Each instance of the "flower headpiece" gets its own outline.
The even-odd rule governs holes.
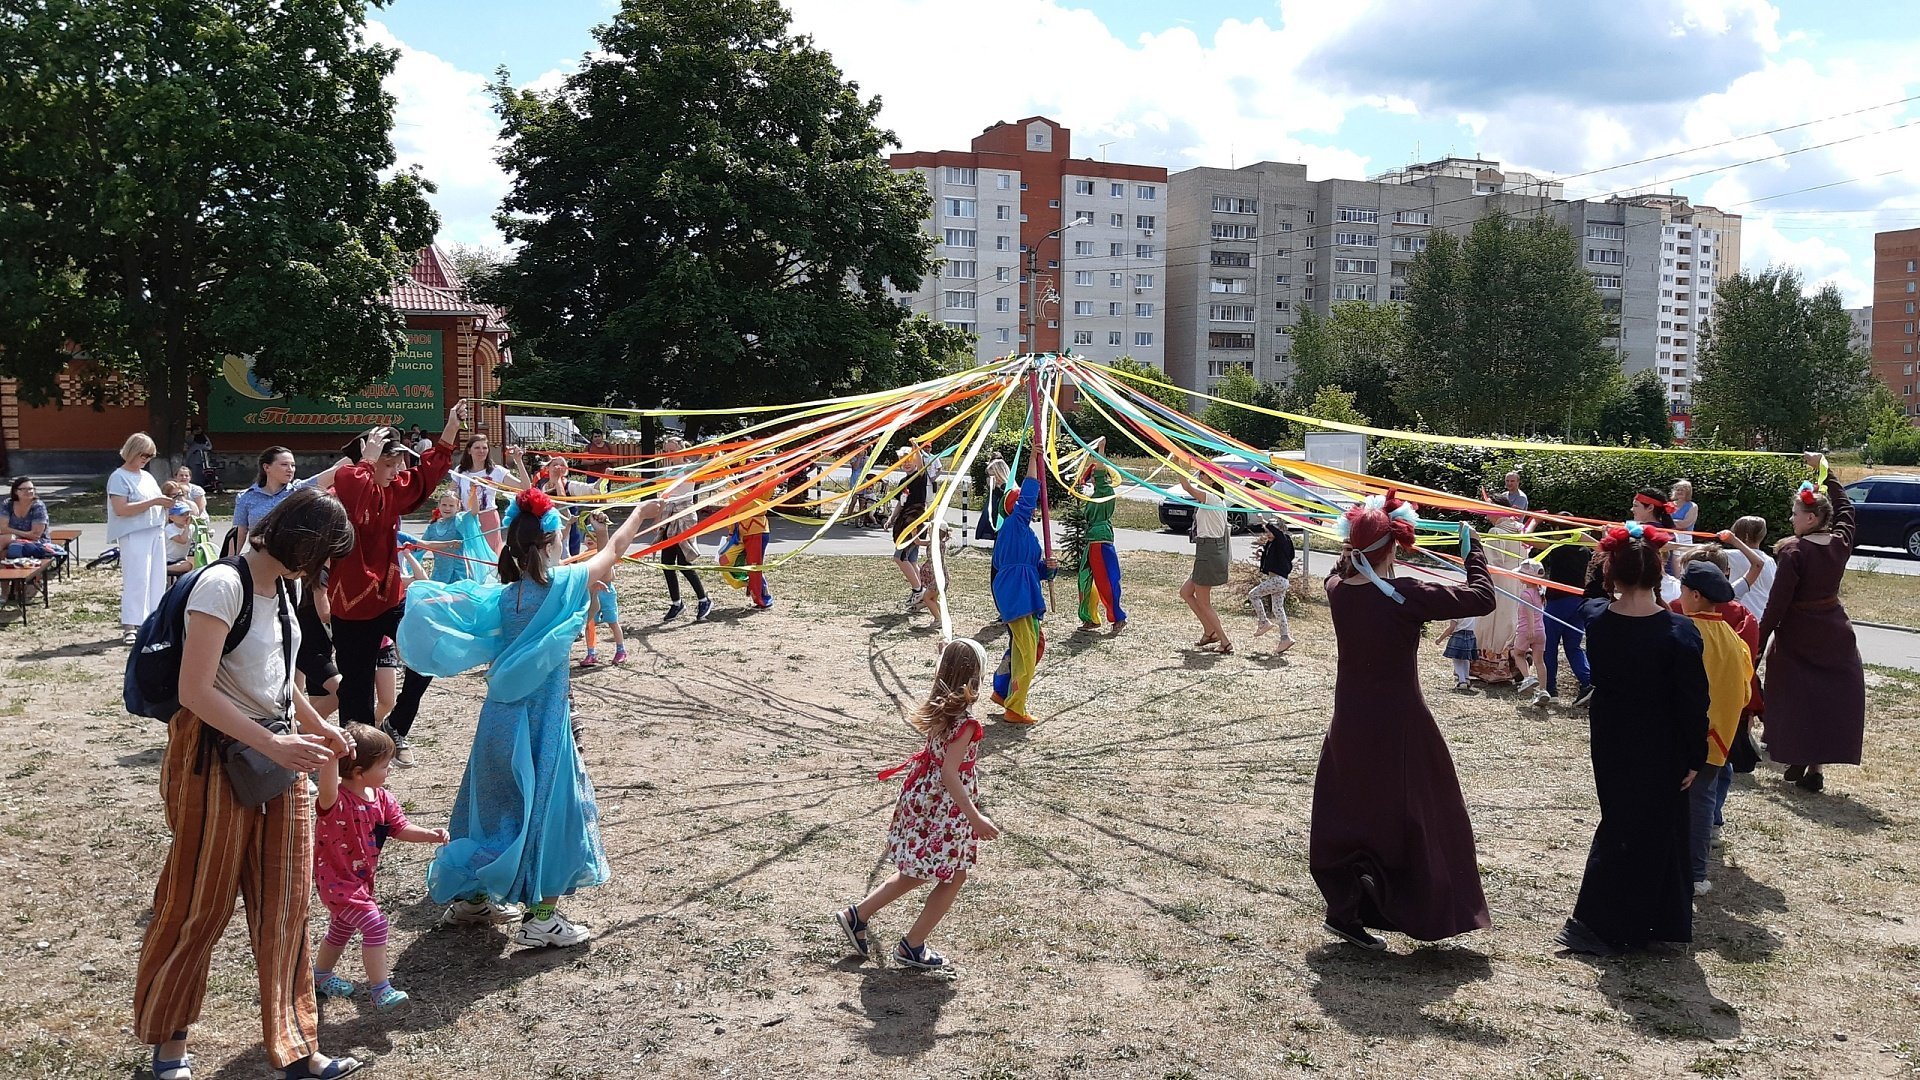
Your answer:
[[[1635,502],[1657,509],[1664,510],[1667,514],[1671,515],[1677,511],[1677,505],[1670,501],[1665,501],[1637,492],[1634,497]]]
[[[509,529],[521,512],[531,513],[538,518],[543,533],[559,532],[563,526],[561,515],[546,492],[538,488],[530,488],[522,491],[509,505],[502,520],[502,531]]]
[[[1801,505],[1810,509],[1816,505],[1816,489],[1813,483],[1809,481],[1803,481],[1799,486],[1796,493],[1796,498]]]
[[[1673,534],[1657,526],[1630,521],[1615,525],[1609,526],[1598,543],[1599,550],[1610,554],[1635,540],[1640,540],[1657,549],[1673,541]]]
[[[1362,557],[1353,560],[1365,577],[1396,603],[1405,603],[1405,597],[1391,584],[1377,575],[1370,554],[1391,543],[1407,549],[1413,546],[1418,516],[1412,505],[1398,499],[1394,491],[1390,490],[1383,495],[1370,496],[1360,504],[1351,508],[1336,521],[1335,532],[1349,549]]]

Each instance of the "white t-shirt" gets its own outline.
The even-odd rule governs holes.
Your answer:
[[[191,554],[192,532],[191,527],[182,527],[169,522],[166,526],[166,561],[170,563],[189,558]]]
[[[470,473],[456,471],[449,474],[462,509],[467,509],[469,505],[469,488],[477,485],[483,510],[496,508],[497,496],[497,485],[510,481],[513,475],[501,466],[495,466]]]
[[[1229,516],[1227,510],[1214,508],[1223,502],[1219,496],[1206,489],[1191,490],[1193,500],[1204,505],[1196,508],[1193,535],[1197,538],[1223,538],[1229,535]]]
[[[215,677],[214,688],[232,701],[239,710],[254,719],[272,719],[286,715],[292,696],[291,671],[283,659],[281,626],[275,596],[244,595],[238,571],[231,566],[213,565],[201,574],[186,605],[187,612],[207,612],[230,628],[240,612],[243,601],[254,605],[247,634],[236,648],[222,657]],[[293,615],[290,600],[287,630],[293,635],[284,655],[299,654],[299,625]]]
[[[106,482],[109,496],[118,495],[130,502],[139,502],[159,498],[162,494],[157,482],[152,475],[144,470],[131,470],[120,468],[113,471]],[[135,532],[162,527],[165,523],[165,510],[160,507],[152,507],[130,516],[114,514],[109,501],[107,539],[111,542],[119,540]]]
[[[1752,613],[1756,620],[1764,616],[1774,581],[1776,565],[1774,559],[1760,551],[1761,569],[1757,578],[1750,585],[1746,579],[1750,564],[1744,553],[1736,549],[1730,549],[1726,553],[1729,563],[1729,573],[1735,597]]]

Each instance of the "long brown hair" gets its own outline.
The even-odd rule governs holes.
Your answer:
[[[499,577],[503,584],[511,584],[526,578],[542,586],[548,585],[548,537],[541,524],[545,510],[530,509],[527,505],[529,492],[523,492],[519,498],[520,508],[506,530],[497,565]]]
[[[248,546],[265,552],[289,570],[314,577],[333,560],[346,557],[354,548],[355,532],[347,512],[335,496],[311,487],[296,490],[271,511],[248,535]]]
[[[933,688],[927,700],[909,716],[909,722],[922,734],[945,741],[967,715],[978,697],[980,684],[985,672],[984,649],[970,638],[955,638],[943,647],[936,668]]]

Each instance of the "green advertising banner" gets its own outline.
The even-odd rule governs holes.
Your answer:
[[[355,432],[377,425],[404,427],[417,423],[427,430],[438,431],[445,421],[443,336],[441,330],[408,331],[405,351],[396,361],[389,380],[371,385],[354,394],[333,399],[278,395],[254,376],[250,359],[229,355],[210,387],[208,429],[213,432]]]

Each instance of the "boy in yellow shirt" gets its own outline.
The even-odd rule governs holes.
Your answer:
[[[1707,877],[1708,851],[1717,799],[1715,782],[1717,771],[1727,767],[1727,756],[1748,699],[1753,671],[1753,660],[1747,646],[1722,616],[1720,606],[1733,599],[1733,589],[1725,574],[1713,563],[1698,559],[1687,564],[1681,578],[1681,606],[1700,632],[1703,644],[1703,662],[1709,686],[1709,729],[1705,759],[1689,789],[1690,823],[1690,848],[1695,896],[1712,890]]]

